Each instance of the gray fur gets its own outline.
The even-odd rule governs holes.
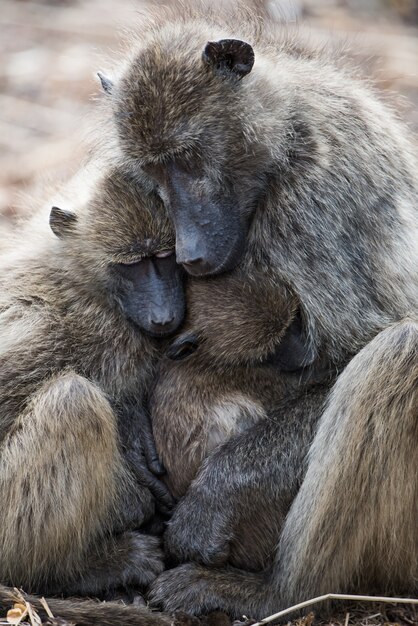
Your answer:
[[[340,370],[354,357],[351,365],[337,383],[313,445],[306,478],[287,518],[273,569],[260,573],[209,569],[190,563],[165,573],[153,584],[152,599],[167,608],[182,608],[197,612],[216,608],[261,617],[289,602],[327,591],[389,589],[416,592],[417,555],[415,527],[417,462],[404,433],[408,431],[416,445],[417,374],[411,363],[411,345],[417,350],[415,322],[400,322],[408,316],[416,319],[418,308],[418,197],[417,164],[406,130],[368,84],[326,53],[304,50],[278,30],[268,32],[257,21],[179,11],[154,17],[119,74],[106,105],[112,108],[123,165],[158,189],[175,224],[178,259],[189,273],[200,277],[233,269],[237,263],[250,280],[259,272],[265,275],[270,299],[286,285],[300,307],[304,331],[319,362]],[[174,518],[182,532],[169,531],[170,552],[209,565],[228,560],[230,524],[241,499],[229,495],[228,486],[245,485],[247,448],[239,449],[240,434],[231,454],[207,461],[187,497],[197,498],[189,516],[181,504]],[[208,42],[233,39],[249,42],[255,51],[255,65],[247,76],[232,75],[225,63],[212,68],[200,58]],[[276,519],[276,500],[269,498],[283,448],[279,445],[266,456],[262,452],[268,448],[261,436],[253,458],[249,494],[265,489],[267,506],[271,503],[271,519]],[[385,497],[379,497],[378,475],[368,463],[390,457],[392,448],[399,451],[395,462],[384,461],[389,472]],[[372,523],[352,506],[369,497],[382,512]],[[397,558],[388,575],[383,575],[387,557],[397,552],[407,555],[407,568]],[[354,451],[364,450],[357,462],[337,451],[346,446]],[[391,437],[372,435],[380,422],[387,424]],[[352,535],[348,542],[334,530],[350,525]],[[338,471],[324,476],[325,456]],[[220,495],[214,517],[215,500],[208,496],[216,485]],[[365,405],[357,405],[357,389],[364,388]],[[399,464],[408,480],[395,481]],[[335,567],[330,567],[331,544],[336,550]],[[381,361],[369,360],[372,350],[377,349]],[[268,462],[273,466],[271,478],[264,479]],[[394,512],[399,504],[405,514],[396,519]],[[355,479],[358,470],[364,479],[361,484]]]
[[[119,283],[111,264],[142,254],[150,254],[173,246],[173,231],[156,196],[147,196],[131,180],[114,169],[100,174],[86,200],[74,213],[53,211],[55,237],[49,229],[47,218],[29,223],[19,236],[13,253],[2,259],[0,279],[0,383],[2,395],[0,409],[0,582],[25,588],[29,591],[95,595],[130,586],[144,588],[164,568],[158,539],[136,532],[155,513],[154,491],[167,504],[166,489],[146,466],[144,454],[153,468],[151,432],[144,409],[145,396],[161,346],[126,319],[120,305]]]

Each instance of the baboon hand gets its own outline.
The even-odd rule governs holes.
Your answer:
[[[125,448],[125,457],[131,469],[139,484],[148,488],[156,500],[156,506],[162,513],[169,514],[174,505],[175,501],[168,488],[154,473],[148,464],[146,454],[141,442],[137,438],[134,442]]]
[[[158,457],[149,417],[144,410],[131,408],[128,414],[120,416],[120,429],[122,445],[125,457],[131,470],[139,483],[149,489],[156,500],[157,508],[162,512],[166,514],[170,512],[176,502],[167,487],[159,478],[166,473]]]
[[[164,545],[167,556],[175,562],[196,561],[206,565],[217,566],[224,564],[229,558],[229,542],[232,536],[232,525],[229,515],[228,501],[206,488],[201,488],[194,483],[187,494],[179,503],[164,535]]]

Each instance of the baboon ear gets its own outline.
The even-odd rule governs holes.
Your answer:
[[[77,217],[73,212],[65,211],[55,206],[54,205],[51,209],[49,220],[49,224],[54,234],[59,238],[64,238],[72,233],[74,230],[75,225],[77,221]]]
[[[317,356],[316,352],[308,340],[304,331],[300,314],[298,314],[286,331],[280,343],[277,347],[274,353],[268,360],[282,371],[286,371],[290,372],[298,370],[313,364]]]
[[[203,52],[202,57],[203,62],[212,67],[215,72],[223,76],[234,76],[240,79],[251,72],[255,58],[253,49],[250,44],[240,40],[230,39],[221,40],[207,43]]]
[[[112,92],[113,88],[113,82],[101,72],[97,72],[97,76],[99,77],[101,84],[102,87],[105,92],[110,94]]]

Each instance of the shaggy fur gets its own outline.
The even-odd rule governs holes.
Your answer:
[[[294,496],[297,487],[290,481],[301,475],[303,467],[293,467],[294,462],[303,464],[303,454],[309,441],[309,413],[305,413],[300,398],[293,411],[286,408],[291,421],[283,426],[281,440],[279,428],[270,424],[250,430],[215,451],[206,463],[176,512],[168,532],[168,545],[171,553],[212,567],[189,563],[163,573],[151,586],[152,602],[169,610],[183,609],[197,614],[221,607],[233,615],[249,615],[261,618],[289,605],[330,592],[416,594],[418,569],[417,490],[418,456],[416,450],[418,415],[418,323],[405,320],[383,331],[356,355],[338,379],[330,397],[308,456],[307,472],[282,528],[282,512],[286,504],[286,495]],[[239,562],[257,566],[264,546],[271,546],[274,535],[279,542],[272,566],[259,573],[233,569],[215,569],[223,563]]]
[[[136,530],[154,515],[155,503],[149,488],[167,503],[165,487],[144,467],[146,454],[152,470],[162,470],[152,455],[151,433],[143,405],[161,344],[145,335],[140,328],[127,320],[121,308],[123,285],[113,265],[151,255],[173,247],[173,231],[157,197],[147,196],[127,177],[114,170],[98,176],[74,213],[52,212],[51,225],[59,238],[51,233],[44,215],[28,224],[16,243],[13,253],[1,260],[0,289],[0,491],[0,581],[34,591],[97,595],[119,587],[146,586],[163,568],[162,555],[156,538],[139,534]],[[183,292],[181,276],[170,287],[174,294]],[[153,298],[148,292],[142,298]]]

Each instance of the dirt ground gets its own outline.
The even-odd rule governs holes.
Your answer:
[[[95,73],[99,69],[105,69],[109,50],[118,50],[122,34],[137,20],[137,11],[146,4],[140,0],[52,0],[48,2],[26,0],[0,0],[0,232],[5,236],[20,215],[30,212],[37,203],[38,194],[46,182],[64,180],[77,170],[86,151],[85,136],[89,126],[88,117],[99,89]],[[392,92],[395,106],[410,125],[412,132],[418,133],[418,0],[274,0],[262,3],[253,0],[274,19],[279,15],[292,22],[298,20],[302,31],[314,41],[322,42],[327,39],[348,42],[368,75],[373,75],[383,90]],[[397,624],[408,626],[418,623],[418,614],[415,609],[385,605],[345,608],[328,623],[337,626],[367,626]],[[299,626],[315,626],[323,623],[313,616],[291,623]]]

